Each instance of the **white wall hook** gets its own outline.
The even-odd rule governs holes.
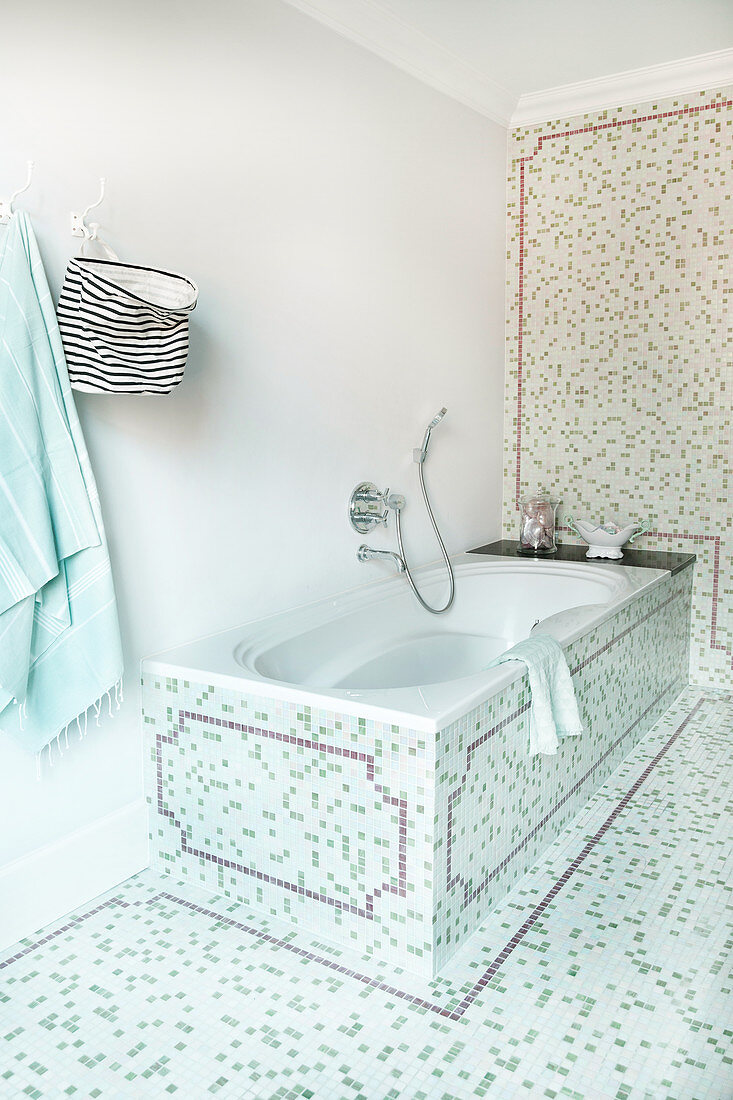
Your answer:
[[[27,178],[25,184],[15,191],[7,201],[0,198],[0,224],[6,224],[9,222],[13,212],[13,204],[16,198],[30,187],[34,168],[34,161],[30,160],[27,163]]]
[[[85,220],[88,213],[102,203],[105,193],[106,177],[100,177],[100,191],[99,198],[94,202],[88,205],[81,214],[73,212],[71,214],[71,234],[76,237],[81,237],[91,240],[97,239],[97,235],[98,223],[92,227],[87,226]]]

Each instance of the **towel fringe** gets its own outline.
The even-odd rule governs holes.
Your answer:
[[[57,758],[62,760],[64,753],[61,744],[61,738],[63,733],[66,750],[70,748],[68,736],[69,726],[76,722],[80,742],[86,737],[88,730],[89,710],[94,707],[96,726],[100,725],[101,708],[107,699],[109,717],[114,717],[112,702],[112,694],[114,690],[116,709],[119,710],[124,699],[123,690],[123,682],[121,678],[79,715],[58,731],[57,735],[35,754],[36,758],[36,780],[40,782],[42,778],[42,759],[44,750],[48,747],[48,766],[53,769],[54,763],[52,746],[55,739],[57,750]],[[20,730],[24,730],[24,719],[27,713],[25,701],[18,706]]]

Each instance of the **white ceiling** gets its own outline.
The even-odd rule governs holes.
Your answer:
[[[380,0],[376,5],[435,40],[518,98],[522,94],[676,60],[733,46],[733,0]]]
[[[733,0],[288,0],[297,7],[420,78],[503,122],[510,121],[520,97],[572,83],[586,82],[634,70],[667,65],[672,62],[733,48]]]

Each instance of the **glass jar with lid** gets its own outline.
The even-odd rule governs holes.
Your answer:
[[[518,553],[530,556],[547,556],[555,553],[557,549],[555,538],[556,510],[560,502],[552,499],[549,493],[539,490],[519,502],[520,522],[520,533]]]

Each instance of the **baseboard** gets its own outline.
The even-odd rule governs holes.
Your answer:
[[[142,798],[84,827],[11,863],[0,870],[0,950],[30,935],[108,890],[148,865],[147,805]]]

